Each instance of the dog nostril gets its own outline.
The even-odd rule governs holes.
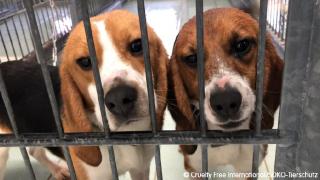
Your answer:
[[[113,109],[115,106],[115,104],[113,103],[107,103],[106,105],[109,109]]]
[[[124,104],[128,104],[133,102],[134,100],[131,98],[124,98],[122,102]]]
[[[135,88],[125,85],[119,85],[109,90],[105,97],[105,104],[108,110],[113,114],[122,117],[128,117],[128,116],[132,111],[134,109],[135,103],[137,99],[137,92]]]
[[[234,102],[230,104],[230,108],[233,109],[235,109],[237,107],[236,102],[235,104]]]
[[[216,104],[215,109],[219,111],[223,110],[223,107],[221,105],[217,105]]]
[[[229,118],[233,118],[238,114],[242,100],[242,97],[240,93],[237,89],[226,86],[224,89],[220,89],[212,93],[210,97],[210,105],[217,115],[221,117],[225,120],[228,120]]]

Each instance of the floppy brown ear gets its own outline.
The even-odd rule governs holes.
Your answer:
[[[180,131],[187,130],[198,130],[198,127],[196,125],[196,121],[193,117],[193,114],[190,106],[191,106],[189,99],[179,72],[177,63],[174,55],[172,55],[169,65],[168,80],[168,109],[173,119],[176,123],[176,130]],[[192,154],[196,151],[197,147],[197,145],[180,145],[181,150],[185,154]]]
[[[157,56],[155,56],[157,64],[156,69],[155,67],[153,72],[157,73],[154,76],[155,81],[154,89],[155,87],[155,92],[157,96],[156,98],[157,100],[157,126],[158,130],[162,130],[164,112],[167,104],[167,96],[168,84],[167,79],[168,63],[169,61],[168,56],[164,47],[160,39],[157,39],[157,47],[156,52],[157,50]]]
[[[264,86],[264,90],[262,118],[262,123],[261,125],[262,129],[272,129],[274,122],[274,114],[280,103],[281,93],[282,82],[282,78],[284,63],[277,53],[270,36],[267,36],[266,43],[265,67]]]
[[[64,131],[67,133],[84,132],[92,132],[93,128],[85,112],[85,108],[84,107],[82,98],[76,85],[72,78],[64,66],[61,66],[60,70],[61,86],[62,108],[62,118]],[[78,146],[70,147],[71,153],[73,153],[77,156],[83,161],[90,165],[94,166],[98,166],[102,160],[102,156],[100,150],[98,146],[82,147]]]

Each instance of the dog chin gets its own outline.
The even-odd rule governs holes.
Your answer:
[[[249,129],[250,122],[251,116],[242,118],[237,120],[229,120],[225,122],[222,122],[218,120],[218,119],[213,116],[211,116],[211,119],[207,118],[208,128],[210,130],[219,130],[229,132],[229,131],[233,131]]]

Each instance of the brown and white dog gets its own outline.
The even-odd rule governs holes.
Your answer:
[[[232,8],[211,9],[204,13],[204,49],[205,77],[205,98],[204,103],[205,113],[205,117],[209,130],[234,131],[254,128],[255,93],[256,71],[258,39],[258,23],[247,14],[239,10]],[[171,114],[176,122],[176,130],[199,130],[198,108],[199,96],[198,91],[196,27],[196,21],[193,17],[182,28],[176,39],[173,50],[169,66],[169,79],[168,104]],[[279,104],[283,66],[283,61],[279,58],[273,45],[269,34],[266,39],[265,70],[264,81],[262,129],[271,129],[273,126],[273,115]],[[253,150],[252,145],[238,144],[231,145],[215,146],[213,145],[208,147],[209,166],[209,170],[215,170],[221,166],[231,165],[235,168],[236,172],[251,172],[252,154]],[[180,145],[185,161],[185,167],[188,171],[201,172],[201,148],[196,145],[190,146]],[[263,157],[266,155],[266,145],[262,153]]]
[[[147,87],[139,21],[138,16],[123,10],[116,10],[91,18],[91,25],[96,52],[99,70],[105,98],[105,109],[110,128],[112,132],[121,131],[147,131],[151,130],[151,124],[148,107],[148,102]],[[81,21],[72,31],[64,47],[60,69],[62,105],[62,119],[65,132],[81,132],[102,131],[103,127],[95,84],[91,64],[83,23]],[[79,147],[75,146],[70,148],[73,161],[78,179],[111,179],[112,176],[109,161],[107,146],[93,147]],[[156,111],[158,127],[161,128],[162,124],[163,116],[166,105],[167,89],[167,70],[168,58],[161,41],[150,27],[148,27],[148,33],[150,52],[150,59],[152,66]],[[140,180],[149,178],[149,172],[150,162],[154,154],[154,146],[150,145],[120,145],[114,147],[116,161],[118,173],[122,174],[129,171],[132,179]]]
[[[118,10],[91,18],[91,23],[101,79],[105,95],[105,108],[111,131],[146,131],[151,130],[151,122],[149,116],[147,90],[140,31],[138,17],[126,11]],[[61,115],[65,132],[79,132],[102,131],[102,123],[95,85],[87,45],[83,23],[79,23],[71,33],[63,51],[61,64],[59,68],[51,66],[48,67]],[[1,71],[5,82],[14,113],[18,131],[22,134],[27,133],[57,133],[52,111],[39,64],[20,61],[0,63]],[[148,31],[149,36],[150,58],[152,66],[157,120],[159,130],[162,125],[164,110],[166,106],[167,88],[167,70],[168,58],[162,43],[153,30],[149,26]],[[94,147],[75,147],[70,148],[78,179],[112,179],[106,146]],[[148,179],[150,162],[154,154],[154,147],[150,145],[143,145],[133,146],[127,145],[125,146],[114,146],[116,161],[119,174],[129,171],[133,179]],[[28,152],[34,157],[52,173],[54,178],[59,179],[69,178],[69,173],[60,148],[53,148],[31,147]],[[2,98],[0,98],[0,134],[11,134],[12,130],[7,112]],[[5,166],[8,158],[8,147],[0,147],[0,180],[4,177]],[[61,164],[54,161],[47,156],[48,150],[62,159]]]

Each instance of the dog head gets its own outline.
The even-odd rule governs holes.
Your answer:
[[[149,113],[147,87],[139,21],[138,17],[135,15],[123,10],[117,10],[91,18],[91,25],[97,58],[97,62],[102,83],[105,103],[103,108],[106,112],[109,125],[111,131],[146,131],[151,130],[151,123]],[[78,132],[101,131],[103,126],[96,87],[83,23],[81,22],[71,32],[63,51],[62,60],[60,68],[61,84],[61,91],[63,102],[63,118],[64,128],[66,132]],[[150,58],[154,88],[155,102],[158,127],[161,129],[164,110],[166,105],[167,79],[166,80],[168,58],[161,41],[150,27],[148,27]],[[90,156],[85,162],[92,161]]]
[[[205,111],[205,117],[209,130],[215,130],[230,131],[253,128],[254,124],[253,119],[255,107],[255,98],[256,69],[258,49],[258,23],[247,14],[239,10],[231,8],[223,8],[219,9],[214,9],[204,12],[204,41],[205,93],[204,105]],[[195,16],[185,24],[178,35],[175,42],[170,62],[169,79],[169,109],[176,123],[176,129],[181,130],[194,130],[198,129],[198,120],[197,115],[199,99],[198,88],[197,59],[196,22]],[[283,63],[277,54],[268,34],[266,41],[265,64],[264,75],[263,112],[262,129],[270,129],[273,125],[273,115],[278,105],[279,105],[282,76]]]

